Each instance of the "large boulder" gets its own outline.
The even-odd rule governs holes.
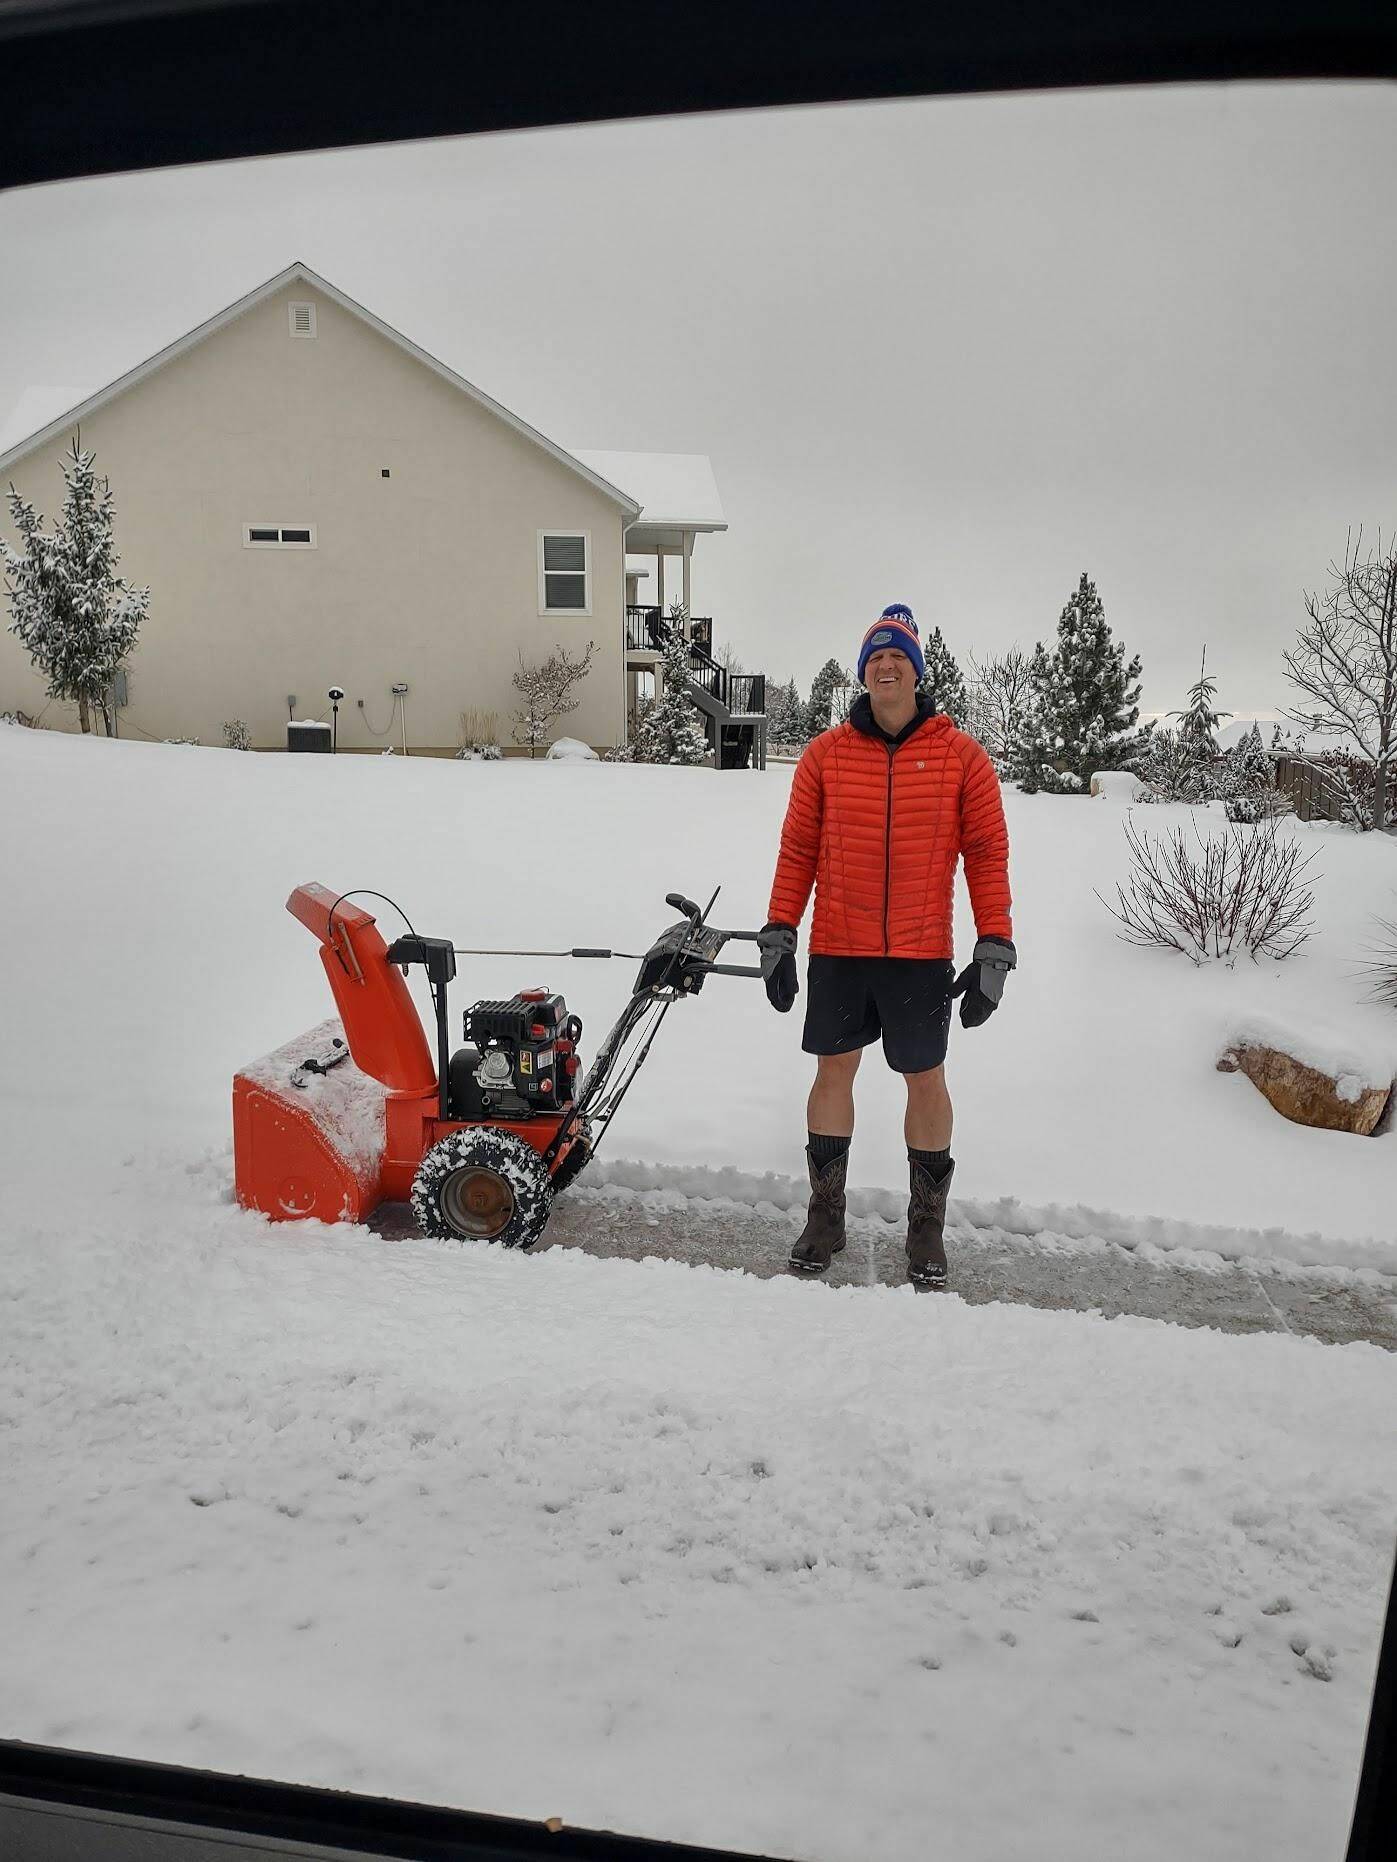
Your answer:
[[[1239,1041],[1225,1048],[1216,1062],[1219,1071],[1244,1073],[1282,1116],[1306,1126],[1370,1135],[1381,1120],[1392,1089],[1392,1081],[1379,1085],[1358,1071],[1334,1075],[1306,1063],[1279,1048],[1256,1041]]]

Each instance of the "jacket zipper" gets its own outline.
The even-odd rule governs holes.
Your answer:
[[[890,895],[891,838],[893,803],[893,769],[895,746],[887,743],[888,769],[887,796],[885,831],[885,877],[883,914],[884,956],[889,955],[889,917]]]

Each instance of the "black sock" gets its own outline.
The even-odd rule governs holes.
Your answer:
[[[944,1179],[950,1169],[951,1155],[949,1148],[936,1151],[915,1149],[908,1147],[909,1162],[924,1166],[938,1183]]]
[[[851,1146],[851,1139],[847,1137],[831,1136],[808,1132],[808,1141],[811,1158],[816,1165],[822,1167],[847,1154]]]

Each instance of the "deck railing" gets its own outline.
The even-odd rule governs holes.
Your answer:
[[[765,675],[761,673],[729,675],[729,696],[727,701],[730,711],[735,715],[766,715]]]
[[[661,651],[670,630],[670,622],[657,606],[628,605],[626,611],[626,647],[628,651]],[[712,651],[712,617],[691,617],[689,628],[690,644],[711,655]]]

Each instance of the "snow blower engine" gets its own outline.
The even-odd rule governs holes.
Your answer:
[[[708,974],[766,978],[795,943],[787,930],[724,931],[706,922],[717,895],[703,908],[673,892],[665,902],[683,915],[644,954],[629,999],[584,1076],[578,1051],[583,1026],[560,995],[541,988],[474,1004],[464,1013],[463,1045],[452,1054],[446,997],[459,954],[594,959],[626,958],[627,953],[587,947],[555,952],[461,952],[448,940],[408,934],[386,945],[371,914],[313,882],[293,891],[286,908],[320,940],[320,954],[339,1014],[237,1073],[232,1090],[237,1201],[274,1219],[365,1220],[383,1201],[409,1201],[423,1233],[528,1248],[544,1231],[554,1196],[580,1173],[599,1144],[675,1000],[699,993]],[[414,966],[424,970],[435,1018],[435,1057],[404,979]],[[730,940],[756,943],[760,961],[743,966],[718,961]]]

